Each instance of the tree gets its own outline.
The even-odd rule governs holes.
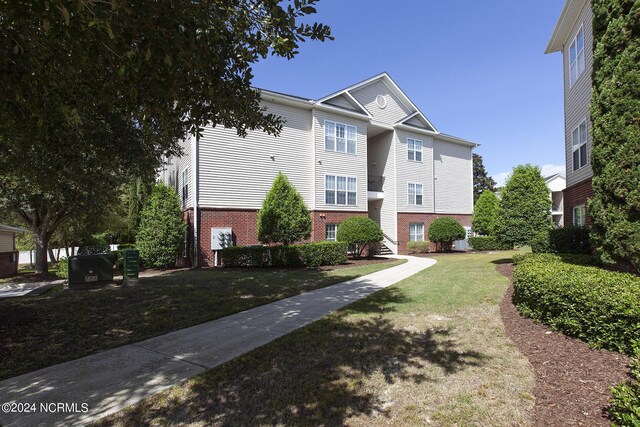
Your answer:
[[[630,262],[640,271],[640,82],[640,28],[638,24],[639,2],[630,0],[593,0],[592,5],[594,14],[593,23],[594,40],[593,87],[591,104],[592,136],[591,163],[594,175],[592,180],[594,195],[589,204],[589,214],[592,226],[591,236],[598,252],[616,261]]]
[[[383,240],[384,236],[380,226],[374,221],[367,217],[357,216],[353,216],[348,218],[337,227],[336,238],[337,241],[346,243],[355,247],[355,253],[357,258],[361,257],[365,249],[370,248],[374,244]]]
[[[0,207],[14,211],[36,236],[36,271],[47,272],[46,253],[51,236],[72,213],[91,212],[115,203],[114,189],[126,182],[129,176],[152,177],[161,156],[180,153],[178,141],[190,132],[198,135],[206,124],[235,127],[240,136],[255,128],[278,135],[283,120],[260,107],[260,93],[251,87],[252,64],[271,53],[289,59],[296,55],[301,41],[332,38],[326,25],[300,23],[307,15],[315,13],[315,0],[294,0],[293,4],[281,5],[278,0],[206,0],[195,2],[145,2],[81,0],[53,0],[29,2],[1,2],[0,7],[0,192]]]
[[[487,173],[483,164],[483,159],[479,154],[473,153],[473,185],[474,203],[476,203],[479,197],[484,191],[496,192],[496,183]]]
[[[302,197],[281,171],[276,177],[271,188],[264,201],[258,216],[258,240],[264,243],[281,243],[286,245],[298,241],[308,239],[311,234],[311,217]]]
[[[429,240],[435,243],[438,251],[450,251],[452,248],[453,241],[464,239],[466,236],[466,231],[462,225],[458,221],[453,218],[447,217],[441,217],[433,221],[429,227],[428,232],[428,236]]]
[[[552,227],[551,214],[551,200],[549,196],[548,189],[538,167],[527,164],[518,166],[514,168],[501,193],[500,207],[496,229],[496,237],[503,243],[507,245],[529,245],[533,237],[540,232]]]
[[[500,201],[492,191],[484,191],[480,196],[474,206],[474,212],[472,220],[472,227],[473,231],[481,235],[491,236],[495,235],[496,225],[498,218],[500,205]]]
[[[182,211],[179,198],[173,189],[163,184],[157,184],[153,189],[147,204],[141,214],[140,228],[136,237],[136,247],[140,252],[140,257],[146,266],[162,268],[173,267],[183,245],[187,226],[182,217]]]

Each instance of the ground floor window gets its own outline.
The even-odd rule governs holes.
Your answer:
[[[586,210],[584,205],[580,205],[582,206],[577,206],[573,208],[573,225],[576,226],[580,227],[584,227],[585,225]]]
[[[326,224],[325,228],[326,234],[326,240],[331,241],[336,241],[337,229],[338,225],[336,224]]]
[[[423,241],[424,239],[424,223],[410,223],[410,233],[409,240],[412,241]]]

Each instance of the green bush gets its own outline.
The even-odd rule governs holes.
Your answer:
[[[326,265],[337,265],[347,262],[347,244],[339,242],[317,242],[294,245],[268,246],[235,246],[224,248],[222,252],[223,266],[228,267],[255,267],[259,268],[272,267],[316,267]]]
[[[353,245],[355,256],[360,257],[366,248],[370,247],[383,240],[384,235],[379,225],[374,221],[367,217],[357,216],[353,216],[348,218],[338,226],[336,237],[337,241],[346,243],[348,245]]]
[[[508,250],[513,249],[513,246],[501,242],[496,238],[492,236],[477,236],[468,238],[470,246],[477,251],[487,251],[504,250]]]
[[[438,251],[447,251],[451,250],[454,241],[464,239],[466,236],[466,231],[460,223],[454,219],[449,217],[443,217],[437,219],[430,224],[428,231],[428,236],[429,240],[436,243],[436,247]]]
[[[625,382],[615,387],[610,388],[612,397],[608,409],[609,416],[614,426],[640,426],[640,359],[637,358],[633,361],[631,370],[634,380]],[[640,353],[635,356],[640,358]]]
[[[58,269],[57,276],[61,277],[62,278],[68,278],[68,259],[65,257],[61,257],[58,261],[57,266],[58,264]]]
[[[474,207],[474,211],[472,219],[472,230],[477,233],[484,235],[493,236],[495,233],[500,207],[500,201],[494,193],[490,191],[484,191],[477,200]]]
[[[590,266],[571,264],[562,261],[564,256],[552,254],[533,254],[516,258],[517,265],[514,274],[514,301],[523,314],[546,324],[571,336],[579,338],[598,348],[604,348],[632,355],[640,346],[640,277],[629,274],[613,272]],[[588,262],[590,257],[583,255],[572,255],[572,262],[583,261]]]
[[[550,235],[549,237],[550,231],[548,230],[544,230],[534,235],[531,241],[531,249],[533,253],[550,253],[554,252],[551,248],[550,239]]]
[[[430,251],[430,243],[427,239],[422,241],[411,241],[407,243],[407,248],[410,253],[429,253]]]
[[[533,253],[543,253],[547,252],[552,253],[581,254],[592,254],[589,229],[578,227],[571,226],[542,231],[534,236],[531,243]]]

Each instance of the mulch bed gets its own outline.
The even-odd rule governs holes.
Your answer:
[[[611,425],[605,412],[610,397],[609,388],[629,378],[629,358],[620,354],[604,350],[591,349],[586,343],[566,336],[520,315],[512,301],[513,291],[512,282],[501,304],[501,315],[508,336],[529,360],[533,367],[535,375],[535,387],[533,392],[536,400],[534,418],[534,424],[540,426],[584,426]],[[513,271],[513,264],[501,264],[497,266],[498,272],[512,279]]]

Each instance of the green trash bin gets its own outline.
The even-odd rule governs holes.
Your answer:
[[[122,251],[123,259],[123,284],[135,284],[138,282],[139,274],[139,266],[140,262],[139,251],[134,249],[126,249]]]

